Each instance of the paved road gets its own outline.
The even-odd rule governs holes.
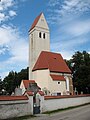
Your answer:
[[[35,115],[37,116],[33,118],[29,118],[26,120],[90,120],[90,105],[85,105],[87,106],[78,107],[80,108],[75,108],[73,109],[60,112],[49,115],[45,115],[41,114]]]

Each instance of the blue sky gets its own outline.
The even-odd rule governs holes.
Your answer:
[[[0,75],[3,79],[11,70],[19,72],[22,68],[26,68],[28,65],[28,48],[29,44],[28,31],[30,27],[36,16],[37,16],[42,12],[43,12],[48,23],[50,30],[50,41],[51,51],[61,53],[64,58],[66,59],[70,59],[73,54],[77,51],[81,51],[85,50],[90,53],[90,0],[1,0],[0,5]]]

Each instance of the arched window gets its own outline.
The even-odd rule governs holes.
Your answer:
[[[45,40],[45,33],[43,33],[43,37]]]
[[[39,32],[39,38],[41,38],[41,32]]]

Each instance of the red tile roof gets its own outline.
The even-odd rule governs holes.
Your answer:
[[[23,81],[25,88],[29,88],[28,87],[30,83],[35,83],[35,81],[33,80],[23,80]]]
[[[33,23],[29,31],[31,31],[36,25],[39,20],[40,17],[42,13],[40,13],[40,15],[36,17],[36,18]]]
[[[59,75],[55,75],[51,74],[50,75],[54,81],[65,81],[65,80],[64,76]]]
[[[0,96],[0,101],[10,101],[13,100],[11,101],[20,100],[28,100],[28,97],[26,96]]]
[[[55,96],[44,96],[45,101],[46,100],[53,99],[59,99],[70,98],[83,97],[90,97],[90,94],[85,94],[81,95],[67,95]]]
[[[38,93],[42,96],[44,96],[44,92],[42,91],[38,91]]]
[[[71,71],[68,67],[66,63],[63,59],[61,55],[57,53],[48,52],[46,51],[42,51],[35,65],[32,70],[32,71],[44,69],[48,69],[52,72],[67,73],[71,73]]]
[[[32,91],[26,91],[25,94],[26,92],[29,96],[33,96],[34,94],[34,92]],[[44,96],[44,92],[42,91],[38,91],[38,93],[42,96]]]
[[[33,96],[34,94],[34,92],[30,91],[26,91],[25,94],[26,92],[29,96]]]
[[[28,88],[30,83],[35,83],[35,81],[33,80],[23,80],[23,81],[25,88]],[[40,90],[41,88],[37,85]]]

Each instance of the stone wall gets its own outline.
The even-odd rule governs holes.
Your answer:
[[[32,109],[33,103],[33,96],[29,96],[29,98],[26,96],[5,96],[7,97],[3,96],[0,96],[0,120],[10,118],[22,116],[28,115],[32,115],[33,113],[33,107]]]
[[[28,96],[0,96],[0,120],[4,119],[8,119],[10,118],[22,116],[29,115],[33,115],[33,94],[30,93],[32,92],[29,92],[25,94]],[[48,111],[56,110],[58,109],[65,108],[73,106],[81,105],[86,103],[90,103],[90,94],[88,95],[75,95],[59,96],[44,96],[43,92],[41,91],[37,94],[37,98],[38,96],[40,100],[40,109],[41,113]]]
[[[72,95],[68,96],[46,96],[44,97],[44,101],[41,103],[43,103],[42,106],[42,112],[50,111],[59,109],[66,108],[73,106],[81,105],[86,103],[90,103],[90,95]]]

